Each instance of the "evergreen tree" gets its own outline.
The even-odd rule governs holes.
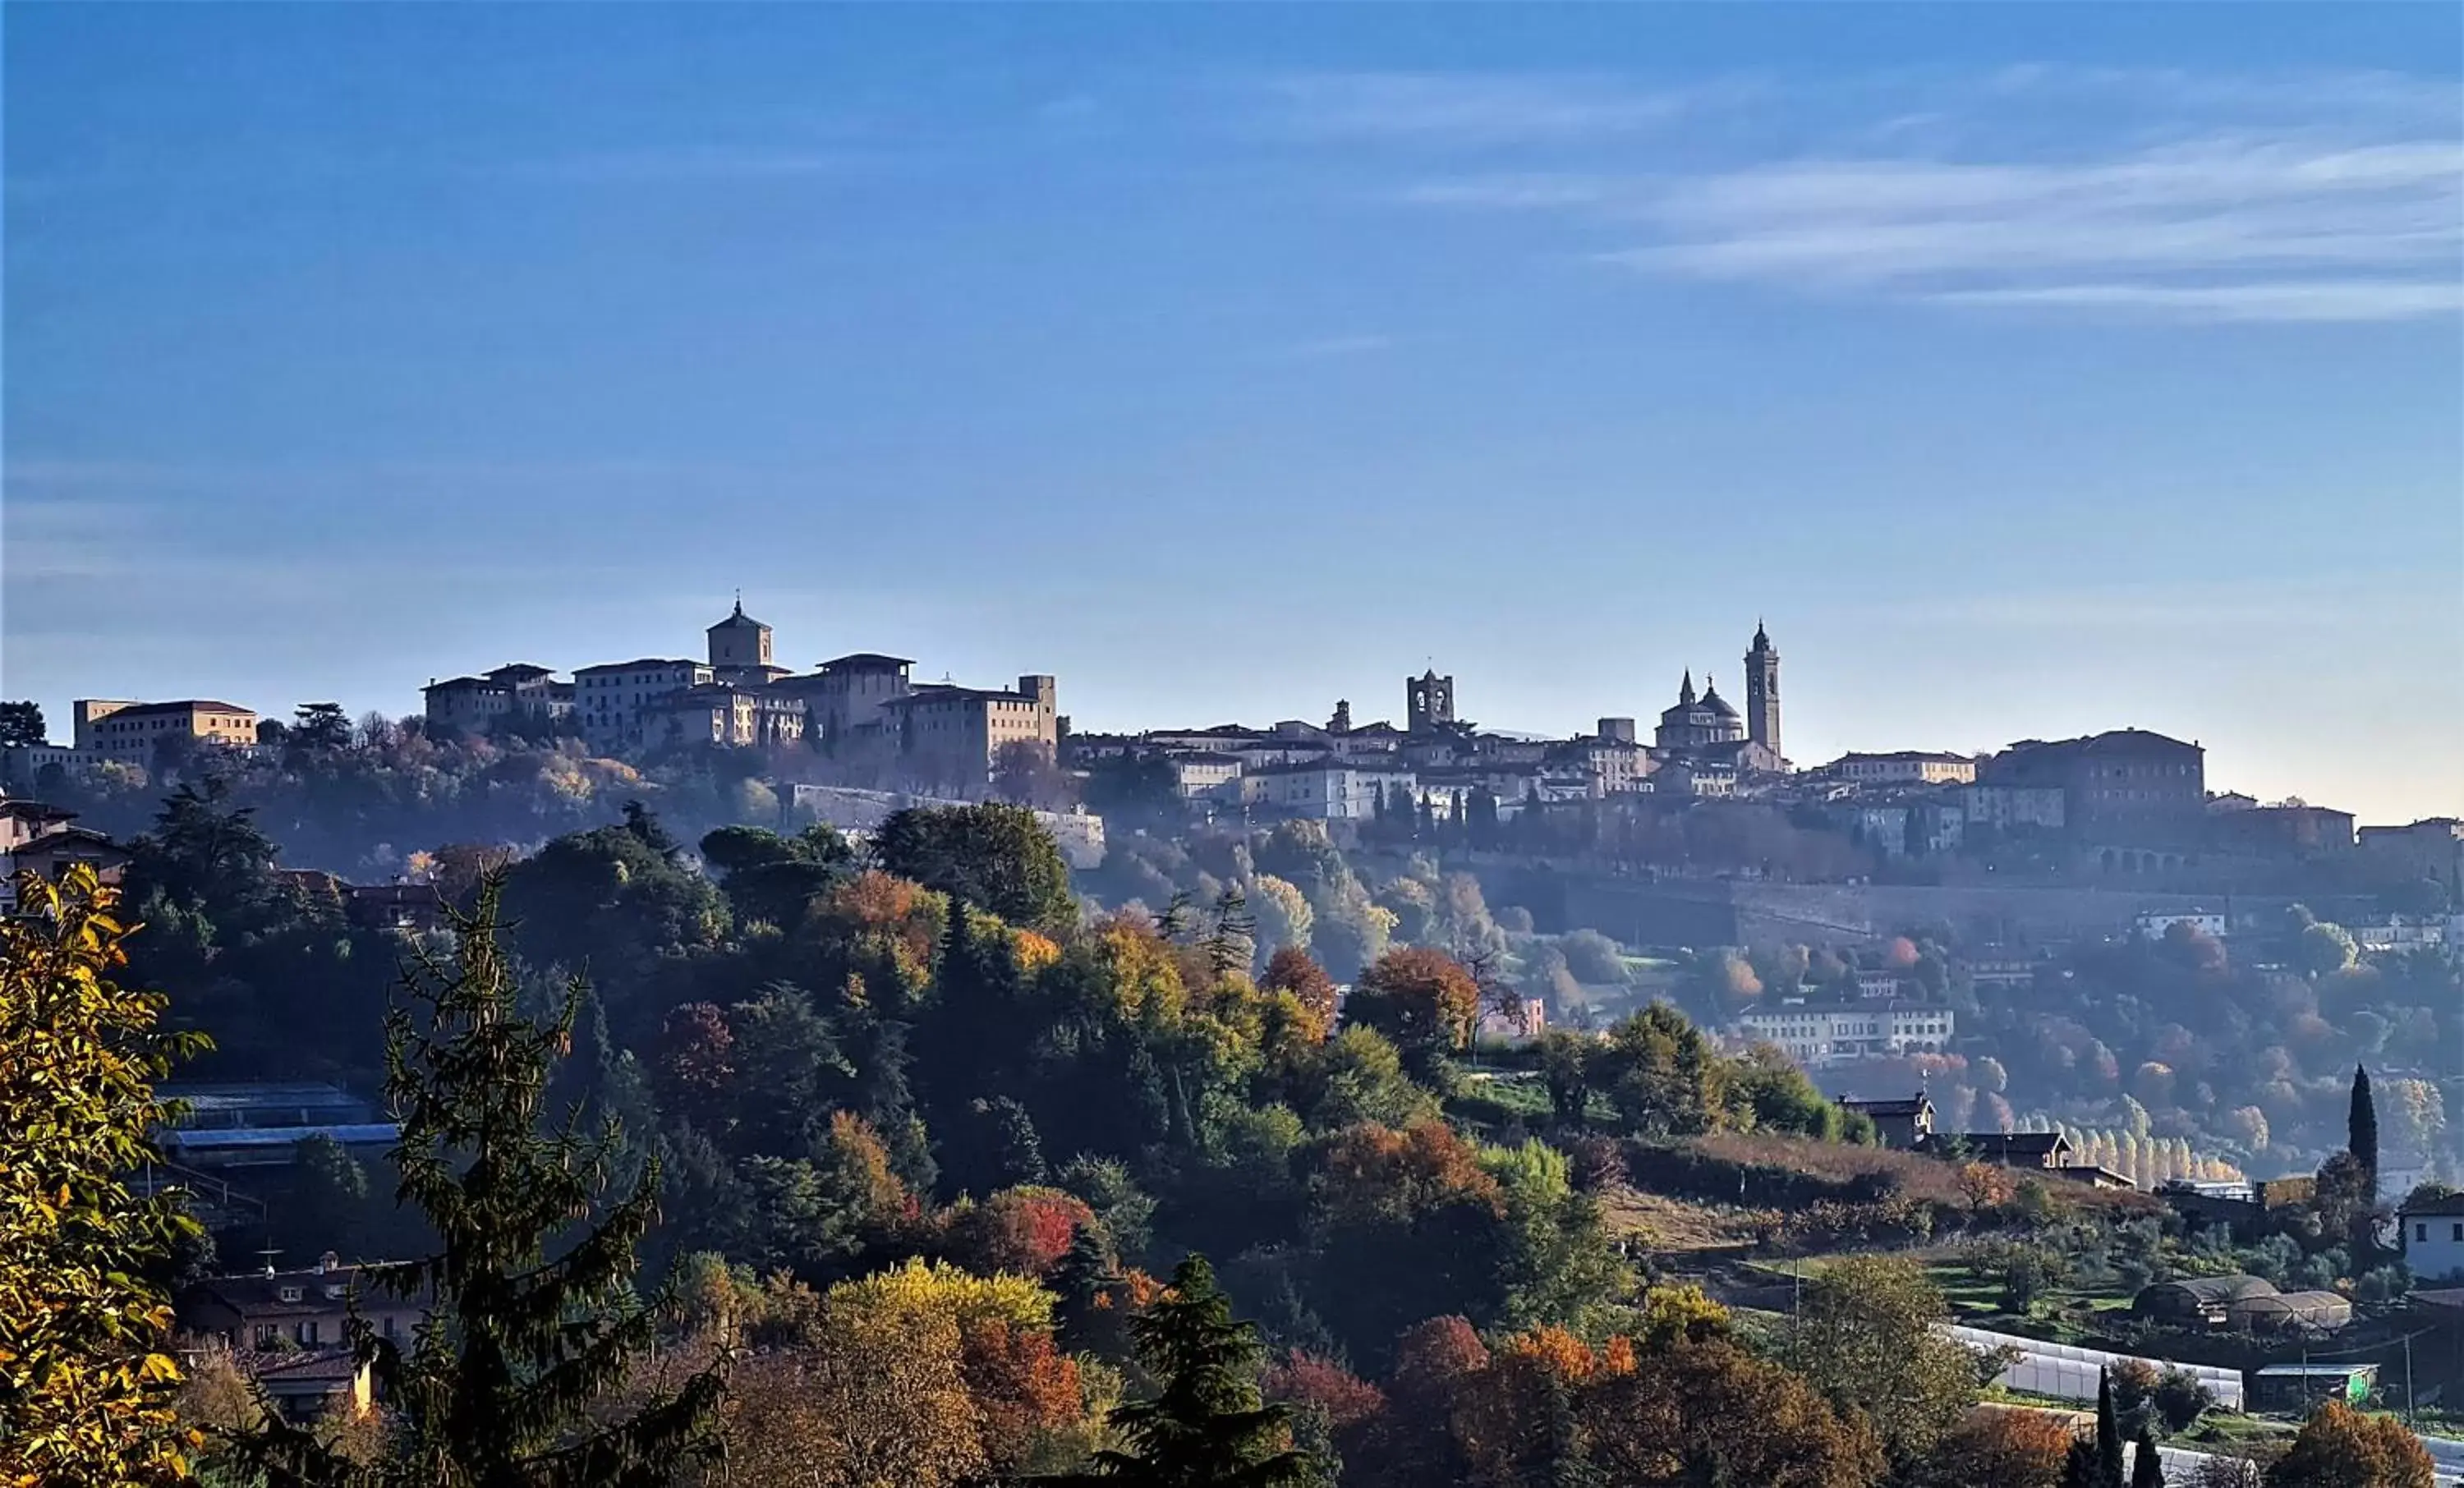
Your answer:
[[[1111,1416],[1128,1450],[1099,1453],[1097,1460],[1105,1479],[1151,1488],[1315,1488],[1324,1478],[1316,1460],[1289,1447],[1288,1408],[1264,1404],[1258,1379],[1265,1353],[1250,1324],[1236,1322],[1205,1258],[1194,1255],[1177,1266],[1170,1291],[1130,1324],[1139,1362],[1161,1386],[1157,1397],[1119,1407]]]
[[[375,1287],[429,1304],[408,1352],[356,1322],[353,1340],[396,1415],[384,1454],[364,1466],[335,1454],[306,1431],[272,1416],[246,1447],[270,1487],[571,1488],[664,1484],[704,1442],[723,1383],[708,1370],[626,1414],[611,1399],[654,1339],[654,1317],[632,1291],[636,1246],[655,1220],[659,1166],[648,1162],[627,1193],[604,1211],[600,1201],[624,1144],[616,1122],[585,1133],[578,1111],[551,1131],[539,1127],[551,1077],[570,1046],[587,989],[576,980],[558,1018],[540,1024],[518,1016],[517,982],[498,944],[499,875],[488,877],[473,914],[454,918],[459,952],[450,963],[422,951],[405,982],[424,1019],[398,1005],[387,1014],[387,1102],[401,1116],[398,1197],[422,1209],[439,1236],[435,1254],[370,1271]]]
[[[2371,1086],[2365,1068],[2357,1064],[2351,1091],[2348,1124],[2348,1150],[2365,1174],[2367,1183],[2366,1202],[2370,1208],[2376,1206],[2379,1171],[2379,1130]]]
[[[2095,1444],[2084,1437],[2072,1441],[2065,1457],[2059,1481],[2060,1488],[2101,1488],[2099,1461]]]
[[[2135,1455],[2127,1488],[2165,1488],[2166,1481],[2158,1447],[2152,1429],[2144,1425],[2135,1442]]]
[[[2124,1488],[2124,1455],[2110,1369],[2101,1369],[2094,1448],[2097,1488]]]

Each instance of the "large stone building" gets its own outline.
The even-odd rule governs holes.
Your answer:
[[[801,698],[808,709],[810,732],[821,746],[834,750],[868,733],[894,738],[899,717],[891,710],[913,691],[911,659],[873,653],[853,653],[823,663],[816,673],[787,678],[772,684],[773,691]]]
[[[2358,830],[2358,844],[2366,861],[2393,872],[2435,880],[2446,886],[2451,902],[2464,902],[2464,821],[2454,818],[2431,818],[2402,826],[2363,826]]]
[[[1862,786],[1973,784],[1977,763],[1970,757],[1954,754],[1913,751],[1876,754],[1851,753],[1842,756],[1828,768],[1837,777]]]
[[[1652,791],[1678,794],[1726,794],[1725,788],[1704,789],[1705,782],[1734,782],[1737,778],[1784,773],[1790,766],[1779,751],[1779,655],[1759,623],[1746,657],[1749,709],[1745,713],[1718,693],[1716,682],[1707,677],[1703,691],[1697,695],[1689,667],[1684,673],[1676,703],[1660,713],[1650,751],[1650,769],[1681,766],[1666,781],[1653,780]]]
[[[2145,731],[2131,729],[2060,741],[2022,741],[1980,764],[1979,784],[2060,789],[2068,832],[2080,843],[2091,848],[2111,847],[2197,849],[2205,833],[2207,802],[2202,747]]]
[[[176,739],[189,744],[210,742],[234,747],[251,747],[257,741],[258,716],[253,711],[227,702],[196,699],[159,703],[79,698],[73,703],[74,747],[101,758],[143,765],[150,763],[165,740]]]
[[[650,750],[703,744],[737,748],[781,748],[803,742],[807,732],[807,711],[803,702],[759,689],[715,682],[654,695],[642,708],[642,741]]]
[[[575,673],[575,713],[585,746],[604,755],[640,749],[647,742],[646,726],[653,702],[667,694],[712,684],[715,679],[711,666],[684,659],[648,658],[579,668]]]
[[[896,720],[902,756],[909,771],[922,779],[970,788],[985,783],[1005,750],[1021,744],[1040,749],[1047,761],[1058,757],[1057,686],[1052,675],[1022,674],[1015,690],[1001,691],[929,683],[887,703],[884,711]]]
[[[1954,1035],[1955,1012],[1947,1006],[1898,1002],[1880,1004],[1867,1002],[1837,1005],[1785,1004],[1741,1014],[1738,1025],[1748,1038],[1776,1045],[1804,1066],[1818,1067],[1867,1059],[1942,1052]]]
[[[505,718],[526,717],[545,722],[570,717],[575,710],[575,684],[556,681],[550,667],[525,663],[507,665],[476,676],[463,676],[431,683],[423,689],[425,719],[435,730],[484,733]]]

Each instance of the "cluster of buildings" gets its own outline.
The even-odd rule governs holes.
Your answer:
[[[1325,725],[1288,719],[1262,729],[1234,724],[1128,734],[1070,734],[1065,741],[1068,760],[1082,767],[1121,759],[1155,761],[1169,771],[1177,793],[1196,810],[1343,822],[1369,820],[1401,802],[1441,819],[1452,818],[1477,799],[1491,803],[1499,820],[1510,820],[1530,803],[1661,795],[1691,798],[1737,795],[1742,784],[1784,779],[1791,768],[1781,752],[1778,651],[1759,624],[1745,658],[1746,707],[1740,711],[1708,677],[1699,693],[1689,669],[1646,740],[1633,716],[1601,717],[1593,732],[1563,740],[1484,731],[1457,714],[1455,679],[1430,670],[1404,681],[1405,722],[1355,723],[1349,699],[1338,700]]]
[[[773,627],[746,614],[739,600],[730,614],[706,629],[705,659],[646,658],[578,667],[569,682],[557,681],[550,669],[526,663],[431,683],[423,690],[425,717],[430,729],[479,733],[524,715],[549,727],[567,726],[595,753],[620,758],[698,744],[781,751],[803,748],[842,757],[878,759],[915,779],[963,787],[981,785],[1012,746],[1027,746],[1054,757],[1063,727],[1052,675],[1023,674],[1012,689],[979,689],[913,680],[913,660],[866,651],[841,656],[803,674],[777,663]]]

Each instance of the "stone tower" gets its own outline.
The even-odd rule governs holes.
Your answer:
[[[708,664],[719,673],[755,671],[774,666],[772,627],[744,614],[739,596],[730,616],[708,628]]]
[[[1748,738],[1777,755],[1782,755],[1780,701],[1780,658],[1760,621],[1745,659]]]
[[[1450,676],[1439,677],[1431,667],[1419,677],[1407,679],[1407,731],[1414,735],[1449,728],[1455,721],[1454,679]]]

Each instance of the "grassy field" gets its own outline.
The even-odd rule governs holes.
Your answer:
[[[1619,1190],[1604,1197],[1602,1209],[1603,1225],[1613,1238],[1627,1239],[1649,1250],[1666,1252],[1704,1251],[1756,1241],[1760,1228],[1773,1217],[1765,1212],[1700,1204],[1661,1195]]]

